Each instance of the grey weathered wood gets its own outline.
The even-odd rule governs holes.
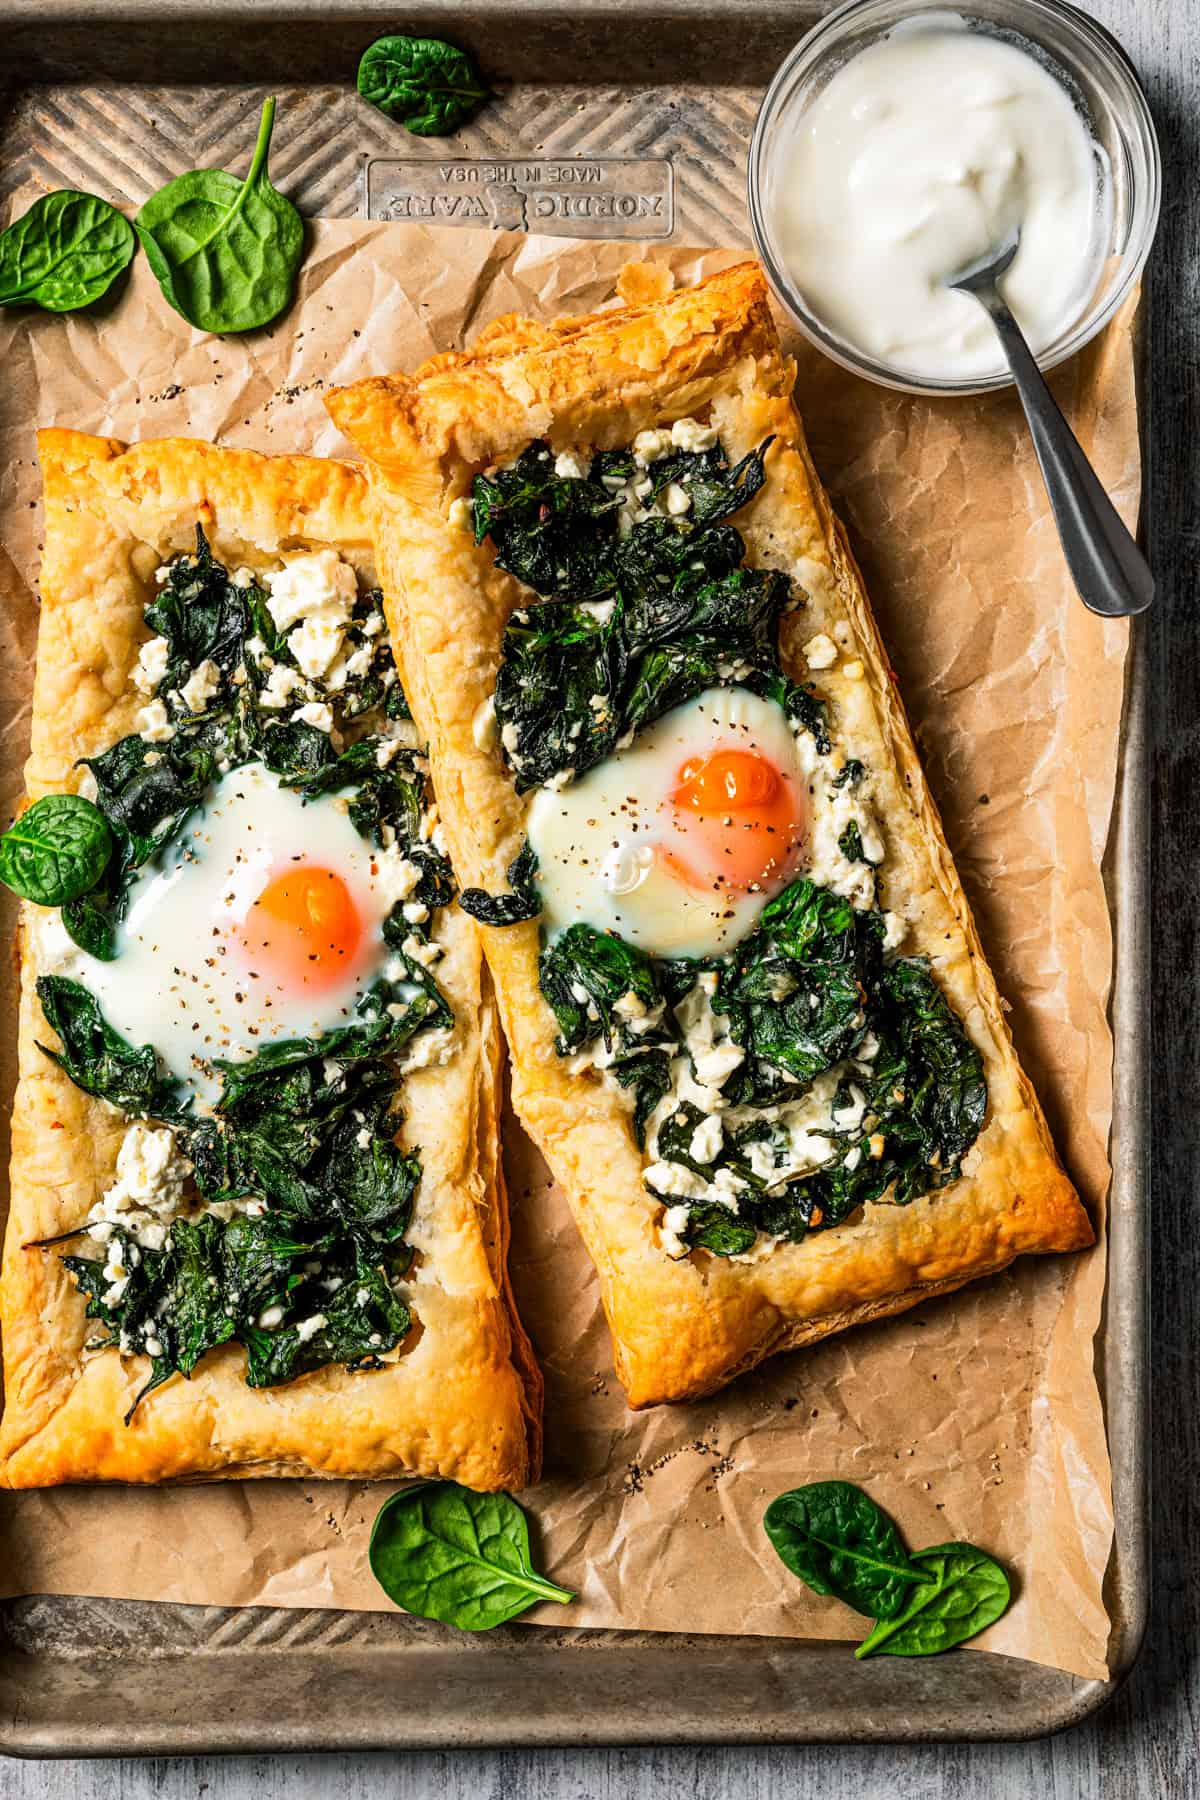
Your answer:
[[[1151,707],[1155,744],[1152,820],[1155,906],[1154,1054],[1156,1125],[1152,1127],[1154,1192],[1154,1610],[1145,1652],[1130,1682],[1105,1714],[1068,1736],[1028,1746],[565,1753],[212,1761],[0,1765],[2,1800],[341,1800],[520,1800],[651,1800],[818,1800],[921,1800],[941,1793],[967,1800],[993,1794],[1013,1800],[1188,1800],[1200,1792],[1200,1228],[1195,1176],[1200,1146],[1200,1002],[1197,907],[1200,891],[1200,615],[1195,592],[1200,543],[1200,0],[1090,0],[1090,9],[1126,43],[1146,81],[1164,145],[1166,197],[1158,246],[1149,274],[1149,397],[1145,533],[1161,596],[1151,624]]]

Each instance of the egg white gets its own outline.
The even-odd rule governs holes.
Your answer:
[[[110,1024],[135,1044],[153,1044],[170,1070],[203,1098],[213,1096],[217,1083],[205,1065],[214,1057],[240,1059],[279,1039],[314,1036],[354,1020],[356,999],[389,957],[381,929],[394,898],[386,859],[360,836],[339,799],[325,795],[306,802],[258,763],[232,771],[159,860],[146,866],[133,881],[127,915],[118,929],[116,960],[107,963],[80,954],[72,972],[92,990]],[[234,950],[237,929],[272,877],[307,862],[337,872],[351,894],[363,924],[362,947],[342,980],[317,992],[307,992]]]
[[[757,750],[782,775],[807,791],[812,742],[806,733],[797,739],[781,707],[742,688],[711,688],[644,729],[630,748],[617,751],[562,790],[543,788],[536,793],[528,817],[528,836],[537,858],[545,928],[552,935],[578,920],[616,934],[650,954],[701,957],[729,952],[752,929],[766,902],[798,869],[784,870],[756,891],[740,891],[717,879],[704,890],[679,878],[662,860],[661,852],[681,848],[679,813],[669,800],[685,761],[727,747]]]

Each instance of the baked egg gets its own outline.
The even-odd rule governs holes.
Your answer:
[[[578,920],[618,934],[651,955],[703,957],[725,953],[749,933],[767,901],[800,872],[809,833],[808,777],[797,740],[781,707],[742,688],[714,687],[640,731],[633,745],[617,751],[566,787],[539,789],[530,808],[527,833],[536,856],[545,927],[552,933]]]
[[[362,838],[337,795],[304,800],[260,764],[248,764],[227,774],[160,859],[145,866],[133,883],[112,963],[81,957],[81,974],[114,1027],[135,1044],[153,1043],[170,1069],[205,1097],[212,1091],[205,1066],[214,1058],[242,1059],[275,1040],[315,1036],[353,1021],[357,999],[388,960],[381,927],[395,900],[404,898],[418,872],[395,849],[380,852]]]

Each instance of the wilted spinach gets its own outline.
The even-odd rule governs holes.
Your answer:
[[[810,1081],[850,1059],[853,1067],[834,1101],[834,1112],[854,1122],[831,1134],[839,1140],[839,1155],[820,1169],[772,1184],[747,1157],[751,1143],[774,1143],[769,1123],[755,1120],[728,1134],[714,1162],[697,1164],[685,1148],[703,1115],[687,1104],[663,1121],[657,1137],[657,1158],[678,1163],[707,1181],[725,1167],[739,1179],[738,1208],[693,1203],[683,1235],[688,1244],[724,1255],[743,1253],[760,1231],[794,1241],[840,1223],[861,1205],[884,1197],[903,1205],[956,1179],[986,1116],[987,1086],[981,1059],[922,958],[883,959],[884,921],[878,910],[858,910],[843,898],[804,879],[790,884],[764,909],[758,925],[730,957],[709,964],[716,985],[711,1004],[744,1058],[721,1087],[724,1101],[740,1108],[773,1108],[799,1096]],[[541,953],[539,984],[560,1025],[559,1052],[572,1055],[597,1038],[605,1047],[611,1072],[635,1097],[634,1127],[638,1137],[671,1085],[671,1060],[688,1055],[673,1011],[706,965],[651,957],[613,935],[574,924]],[[635,995],[641,1012],[618,1011],[618,1002]],[[786,1130],[776,1160],[786,1165]],[[866,1047],[871,1057],[853,1062]]]
[[[356,82],[360,96],[418,136],[447,136],[470,118],[491,94],[467,53],[442,40],[390,34],[377,40],[362,54]]]
[[[264,103],[257,139],[247,175],[241,180],[223,170],[194,170],[172,180],[152,196],[136,215],[135,226],[151,267],[169,304],[196,328],[216,333],[248,331],[267,325],[289,305],[303,252],[304,227],[299,212],[270,183],[267,163],[277,102],[272,97]]]
[[[138,243],[133,229],[121,213],[99,197],[65,188],[42,196],[0,235],[0,305],[30,304],[58,313],[82,309],[101,297],[130,263]]]
[[[508,926],[536,917],[542,908],[536,883],[537,857],[527,840],[507,871],[509,890],[508,894],[492,895],[479,888],[465,888],[460,895],[461,908],[482,923],[494,926]]]
[[[504,636],[494,704],[519,792],[546,782],[564,770],[581,773],[609,756],[624,737],[711,686],[737,682],[778,701],[798,725],[811,731],[821,751],[829,749],[822,701],[812,690],[790,682],[780,669],[776,642],[778,621],[793,595],[782,572],[743,567],[745,546],[737,530],[721,521],[747,503],[763,482],[767,442],[732,468],[719,444],[703,452],[677,452],[644,474],[651,487],[673,483],[688,495],[689,511],[676,517],[656,514],[621,530],[622,484],[635,476],[632,460],[612,451],[597,455],[586,477],[560,476],[546,444],[535,443],[509,468],[476,477],[471,496],[476,541],[491,540],[498,563],[546,599],[512,615]]]
[[[536,1573],[532,1565],[527,1522],[521,1508],[507,1493],[479,1494],[451,1482],[429,1482],[403,1488],[383,1504],[373,1527],[369,1552],[371,1570],[389,1597],[408,1612],[471,1631],[486,1630],[505,1623],[544,1600],[568,1605],[575,1595]]]
[[[80,1089],[119,1108],[131,1117],[174,1121],[183,1117],[185,1108],[181,1084],[166,1073],[153,1047],[131,1045],[105,1020],[93,995],[81,984],[65,977],[49,975],[38,978],[37,992],[45,1017],[62,1042],[60,1051],[44,1050]]]

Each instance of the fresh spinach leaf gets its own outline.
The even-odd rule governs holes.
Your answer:
[[[536,854],[527,840],[518,855],[508,867],[507,876],[510,893],[493,896],[482,889],[468,888],[460,892],[459,903],[463,910],[482,923],[493,926],[508,926],[536,917],[541,912],[542,904],[536,881],[538,867]]]
[[[131,1117],[176,1121],[185,1115],[180,1082],[164,1072],[156,1052],[151,1046],[133,1046],[105,1020],[93,995],[81,984],[65,977],[49,975],[38,978],[37,991],[46,1019],[61,1040],[61,1051],[43,1049],[83,1091],[114,1104]]]
[[[836,1597],[857,1611],[875,1619],[892,1619],[904,1609],[914,1586],[925,1573],[908,1554],[895,1522],[861,1489],[842,1480],[813,1483],[781,1494],[770,1504],[764,1516],[765,1533],[785,1565],[818,1594]]]
[[[361,97],[418,136],[446,136],[468,120],[491,95],[469,56],[457,47],[438,39],[389,34],[370,45],[361,58],[356,81]]]
[[[63,188],[42,196],[0,235],[0,305],[32,304],[56,313],[79,310],[100,298],[129,264],[135,253],[137,240],[130,224],[113,206],[93,195]]]
[[[250,167],[244,181],[222,170],[194,170],[170,181],[144,204],[133,223],[167,302],[193,326],[215,333],[245,332],[270,324],[290,303],[303,251],[304,228],[299,212],[270,184],[267,162],[276,106],[274,98],[265,101]]]
[[[103,813],[90,801],[75,794],[54,794],[39,799],[0,838],[0,881],[23,898],[47,907],[60,906],[81,896],[100,879],[113,852],[112,834]]]
[[[1001,1617],[1011,1603],[1010,1579],[997,1561],[968,1543],[954,1542],[915,1552],[911,1559],[920,1572],[917,1584],[909,1588],[903,1608],[891,1617],[882,1617],[854,1653],[859,1660],[878,1654],[914,1656],[937,1654],[971,1638]]]
[[[506,1493],[480,1494],[446,1481],[405,1487],[386,1501],[376,1518],[368,1553],[373,1574],[390,1598],[408,1612],[471,1631],[483,1631],[509,1621],[541,1601],[569,1604],[575,1595],[536,1573],[531,1562],[527,1521],[519,1505]]]

